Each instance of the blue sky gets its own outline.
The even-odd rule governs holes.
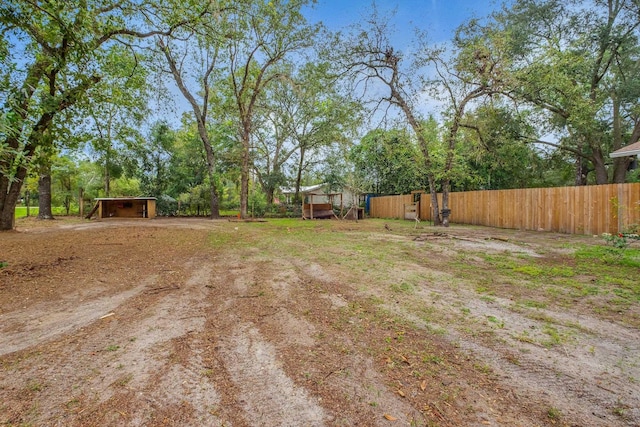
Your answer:
[[[408,42],[413,35],[414,28],[427,29],[431,42],[440,43],[448,41],[453,37],[455,29],[466,20],[472,17],[482,18],[500,8],[501,1],[495,0],[377,0],[376,4],[380,12],[397,10],[394,21],[399,37]],[[349,25],[368,15],[372,6],[372,0],[318,0],[316,6],[305,14],[311,22],[321,21],[332,31],[340,30]]]

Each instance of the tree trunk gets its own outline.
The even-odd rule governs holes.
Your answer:
[[[439,208],[439,204],[437,196],[437,192],[435,182],[435,181],[430,173],[428,179],[429,183],[430,193],[432,212],[432,220],[434,225],[438,226],[442,224]]]
[[[210,192],[211,196],[210,205],[211,210],[210,218],[219,218],[219,202],[215,180],[215,155],[206,127],[207,109],[209,98],[208,94],[209,90],[208,77],[215,63],[215,61],[210,65],[204,77],[204,101],[202,109],[184,83],[181,73],[171,55],[170,51],[161,38],[159,38],[158,43],[166,58],[178,87],[191,106],[197,122],[198,132],[205,150],[208,167],[208,174],[210,181]]]
[[[5,231],[14,229],[15,217],[15,205],[12,209],[9,205],[5,204],[0,214],[0,231]]]
[[[302,172],[304,163],[304,159],[306,151],[305,147],[301,145],[300,150],[300,158],[298,163],[298,167],[295,186],[295,193],[293,202],[296,204],[301,202],[300,197],[300,191],[302,176]]]
[[[211,165],[209,165],[208,170],[209,177],[210,181],[210,218],[214,219],[220,217],[219,206],[219,200],[215,183],[214,178],[215,180],[215,168]]]
[[[42,168],[38,183],[39,201],[39,208],[38,219],[45,220],[50,220],[54,219],[52,212],[52,208],[51,173],[50,175],[51,165],[47,164]]]
[[[593,161],[595,169],[596,177],[596,184],[601,185],[609,183],[609,178],[608,171],[606,166],[604,157],[600,149],[594,150],[593,157]]]
[[[582,156],[577,155],[575,165],[575,180],[574,182],[575,186],[583,186],[587,185],[588,166],[585,160]]]
[[[85,189],[81,188],[79,190],[79,197],[78,201],[79,205],[79,214],[80,218],[83,218],[84,216],[84,190]]]
[[[274,200],[275,188],[271,187],[270,187],[266,189],[265,188],[266,202],[268,206],[270,206],[274,204]]]
[[[6,189],[0,188],[3,194],[0,194],[0,231],[4,231],[13,230],[15,223],[15,209],[23,183],[27,174],[27,169],[23,166],[19,166],[15,176]]]
[[[242,154],[241,165],[241,183],[240,208],[241,218],[243,219],[247,218],[248,212],[249,179],[250,149],[250,135],[249,126],[247,123],[243,123],[241,131]]]
[[[449,218],[450,210],[448,207],[450,184],[449,178],[443,181],[442,186],[442,226],[449,227]]]
[[[617,95],[614,91],[612,94],[613,117],[612,124],[612,136],[613,138],[612,151],[619,150],[622,146],[622,130],[620,110],[620,102]],[[630,162],[630,158],[615,158],[613,161],[613,170],[612,183],[624,183],[626,179],[627,168],[628,168]]]
[[[612,182],[615,183],[625,183],[626,180],[627,170],[632,160],[632,157],[625,157],[623,158],[615,158],[614,161],[613,177]]]
[[[109,157],[109,149],[108,147],[106,153],[105,157],[105,161],[104,184],[105,197],[109,197],[110,189],[110,181],[109,162],[110,164]]]

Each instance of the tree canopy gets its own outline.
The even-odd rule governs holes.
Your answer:
[[[447,223],[448,191],[617,182],[638,179],[631,158],[609,159],[609,152],[640,140],[640,6],[637,0],[514,0],[483,19],[470,18],[459,27],[450,43],[435,45],[426,30],[418,28],[411,46],[397,44],[387,13],[374,6],[369,16],[340,33],[330,33],[304,16],[311,0],[176,1],[84,0],[79,2],[6,0],[0,9],[0,230],[12,229],[15,209],[28,178],[40,178],[43,201],[52,190],[52,202],[70,209],[76,197],[137,193],[163,198],[171,214],[192,201],[198,212],[217,217],[221,209],[236,208],[246,217],[250,197],[262,204],[274,204],[282,187],[299,189],[303,184],[350,182],[370,193],[393,194],[428,189],[436,220]]]

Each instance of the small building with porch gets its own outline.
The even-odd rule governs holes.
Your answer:
[[[117,197],[115,198],[95,198],[96,204],[92,210],[86,217],[90,218],[97,213],[97,218],[112,218],[116,217],[123,218],[145,218],[150,219],[156,217],[156,197]]]
[[[302,208],[302,219],[340,218],[336,214],[338,212],[341,218],[348,214],[360,218],[363,216],[363,209],[358,207],[359,205],[361,196],[353,189],[347,186],[342,187],[341,191],[335,192],[330,191],[329,184],[324,183],[311,186],[304,186],[299,188],[299,193],[303,201]],[[292,203],[295,195],[295,189],[280,189],[287,203]]]

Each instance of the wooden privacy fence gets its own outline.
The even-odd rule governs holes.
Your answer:
[[[452,223],[480,225],[503,228],[550,231],[575,234],[588,234],[614,233],[626,230],[631,224],[640,224],[640,183],[588,186],[461,192],[450,193],[449,206],[451,210],[450,219]],[[370,216],[374,218],[404,218],[405,206],[413,203],[413,195],[373,197],[370,202]],[[426,193],[421,196],[419,209],[420,219],[431,220],[431,204],[430,195]],[[439,206],[442,210],[441,194],[438,194]]]

